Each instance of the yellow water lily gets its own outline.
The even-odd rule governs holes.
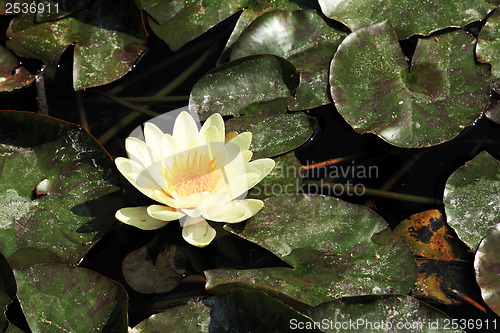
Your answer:
[[[250,161],[252,153],[249,149],[252,137],[250,132],[241,133],[231,132],[226,135],[223,119],[220,114],[216,113],[210,116],[200,129],[191,115],[182,111],[176,118],[172,135],[163,132],[155,125],[149,122],[144,125],[145,142],[137,138],[127,137],[125,145],[129,158],[118,157],[115,162],[119,170],[129,182],[145,195],[159,203],[148,207],[133,207],[123,208],[117,211],[116,218],[122,222],[146,230],[159,229],[171,221],[178,220],[182,227],[182,235],[188,243],[201,247],[206,246],[214,239],[216,232],[206,221],[235,223],[243,221],[256,214],[263,206],[263,201],[254,199],[244,199],[248,190],[262,180],[274,168],[274,160],[267,158]]]

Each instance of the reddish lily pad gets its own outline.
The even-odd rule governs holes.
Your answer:
[[[476,250],[483,237],[488,233],[488,231],[500,222],[500,198],[498,194],[500,193],[500,162],[486,152],[482,152],[465,165],[456,170],[448,179],[445,186],[443,201],[445,205],[445,210],[449,225],[454,228],[459,238],[467,244],[472,250]]]
[[[406,241],[411,247],[413,254],[426,259],[443,260],[458,260],[462,257],[453,251],[453,239],[450,235],[451,230],[446,224],[443,216],[439,210],[430,210],[415,214],[404,220],[394,229],[394,232]]]
[[[488,19],[486,23],[483,27],[478,37],[478,41],[476,49],[476,54],[479,61],[483,62],[490,63],[492,67],[492,81],[500,81],[500,6]]]
[[[75,264],[96,241],[100,234],[104,232],[115,222],[114,211],[123,206],[117,185],[119,179],[111,159],[97,142],[86,131],[75,125],[37,114],[22,112],[0,111],[0,220],[0,249],[14,269],[44,262],[59,262]]]
[[[14,272],[18,287],[17,296],[32,332],[100,332],[108,330],[119,332],[127,332],[127,295],[121,286],[115,282],[89,269],[58,264],[43,264],[32,267],[21,269]]]
[[[500,224],[497,224],[484,238],[480,244],[475,257],[474,266],[476,274],[476,279],[481,291],[482,296],[484,300],[493,311],[500,315],[500,232]]]
[[[407,293],[414,287],[416,275],[415,261],[407,244],[388,229],[384,220],[368,208],[348,203],[336,198],[316,195],[283,195],[266,199],[264,208],[260,213],[248,220],[244,231],[238,235],[271,251],[293,268],[279,267],[241,270],[229,269],[209,270],[205,272],[207,279],[206,289],[219,293],[238,287],[261,290],[289,304],[298,301],[314,306],[322,302],[346,296],[372,294]]]
[[[328,92],[328,70],[330,62],[340,42],[347,36],[346,32],[330,27],[326,21],[314,10],[298,10],[291,13],[279,10],[263,14],[254,21],[243,32],[232,48],[231,60],[254,54],[275,54],[283,57],[295,65],[300,74],[300,83],[295,94],[289,103],[290,110],[302,110],[316,107],[330,103]]]
[[[487,118],[494,122],[495,122],[500,125],[500,101],[495,99],[490,99],[490,100],[487,106],[484,111]]]
[[[137,291],[144,294],[159,293],[169,292],[179,285],[185,271],[184,269],[176,266],[175,262],[175,258],[177,247],[172,245],[167,247],[162,251],[158,255],[154,262],[148,255],[146,246],[140,248],[129,253],[124,259],[122,265],[123,276],[128,284]]]
[[[437,333],[445,331],[448,332],[465,332],[458,328],[453,328],[445,329],[446,325],[450,326],[451,319],[443,313],[410,296],[400,295],[391,295],[389,296],[378,296],[350,297],[321,304],[308,312],[311,318],[320,323],[325,323],[322,319],[326,318],[330,319],[327,324],[321,327],[323,332],[339,332],[343,333],[350,332],[417,332],[422,333],[433,332]]]
[[[469,254],[467,247],[452,235],[452,229],[447,226],[443,214],[438,210],[428,210],[411,216],[400,223],[393,231],[409,244],[416,259],[418,271],[415,295],[424,300],[428,300],[434,303],[455,304],[461,303],[456,296],[455,289],[467,294],[469,281],[463,278],[470,269],[464,262]]]
[[[351,126],[360,134],[368,132],[375,133],[391,144],[406,147],[422,147],[434,145],[447,141],[459,134],[464,127],[470,125],[478,116],[489,97],[490,86],[489,69],[487,65],[475,63],[473,52],[475,41],[473,36],[462,30],[455,31],[432,38],[419,40],[409,68],[403,54],[393,28],[389,20],[356,30],[342,42],[332,61],[330,75],[331,93],[337,109]]]
[[[358,0],[354,1],[346,0],[319,0],[320,8],[326,16],[341,22],[348,26],[352,30],[356,30],[362,27],[387,19],[393,22],[399,39],[405,39],[415,34],[427,35],[437,30],[449,27],[462,27],[469,23],[483,19],[498,4],[498,0],[481,0],[470,2],[446,0],[442,1],[427,1],[423,2],[419,0],[396,1],[378,0]]]
[[[59,20],[36,24],[32,15],[21,15],[13,19],[9,28],[7,46],[20,56],[42,60],[47,67],[49,76],[53,76],[61,55],[68,47],[74,43],[73,83],[74,90],[78,90],[110,83],[126,74],[144,50],[146,45],[146,37],[139,9],[134,4],[132,0],[119,2],[115,4],[104,0],[96,0],[92,6]]]
[[[20,65],[20,61],[6,48],[0,45],[0,92],[8,92],[28,86],[34,82],[35,78],[30,72]]]

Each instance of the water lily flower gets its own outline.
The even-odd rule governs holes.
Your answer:
[[[146,230],[158,229],[175,220],[180,222],[184,239],[191,244],[201,247],[208,245],[214,238],[216,233],[206,220],[228,223],[235,223],[243,221],[256,214],[263,206],[263,201],[254,199],[244,199],[247,191],[263,179],[274,166],[274,160],[267,158],[250,161],[252,153],[249,149],[252,137],[250,132],[241,133],[231,132],[226,135],[223,119],[220,114],[216,113],[210,116],[200,129],[191,115],[182,111],[175,120],[172,135],[163,132],[152,123],[146,123],[144,127],[145,142],[137,138],[128,137],[125,144],[129,158],[118,157],[115,162],[119,170],[129,182],[145,195],[159,203],[148,207],[130,207],[117,210],[116,217],[119,221]]]

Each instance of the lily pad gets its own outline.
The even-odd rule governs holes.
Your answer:
[[[13,268],[48,262],[76,263],[96,241],[95,236],[105,231],[115,222],[114,213],[124,203],[113,192],[117,191],[118,177],[111,159],[97,142],[85,131],[78,126],[41,115],[25,112],[0,111],[0,209],[0,250],[6,257]],[[90,205],[98,200],[100,205]]]
[[[449,226],[454,228],[459,238],[463,241],[473,250],[477,249],[482,239],[488,232],[492,228],[500,222],[500,198],[498,194],[500,193],[500,161],[498,161],[487,152],[482,152],[465,165],[456,170],[448,179],[445,186],[443,201],[445,205],[445,210]]]
[[[21,269],[14,272],[18,287],[17,296],[32,332],[101,332],[106,329],[118,332],[127,332],[127,295],[120,285],[102,275],[88,269],[57,264],[43,264],[32,267]]]
[[[154,20],[149,20],[150,27],[156,35],[167,43],[173,51],[177,50],[188,42],[199,36],[214,26],[242,9],[243,7],[242,1],[236,0],[219,1],[215,0],[171,0],[167,1],[147,0],[141,0],[144,10],[151,15]]]
[[[376,0],[359,0],[355,1],[345,0],[318,0],[322,11],[328,17],[341,22],[348,26],[353,31],[365,26],[388,19],[394,24],[398,38],[402,40],[416,34],[427,35],[437,30],[449,27],[462,27],[469,23],[483,19],[498,4],[498,0],[480,0],[472,2],[456,1],[427,1],[423,2],[419,0],[396,1]]]
[[[290,12],[304,8],[313,8],[315,1],[306,1],[273,0],[263,1],[259,0],[255,1],[251,0],[247,1],[248,5],[242,12],[226,44],[226,51],[231,48],[233,44],[237,41],[242,32],[258,17],[263,14],[269,12],[276,10],[285,10]],[[294,3],[299,2],[300,4]]]
[[[153,315],[134,327],[129,329],[129,333],[163,333],[167,331],[172,333],[199,332],[209,332],[210,316],[210,308],[201,302],[193,302],[183,305],[173,307],[164,312]]]
[[[175,333],[192,332],[287,332],[291,321],[311,323],[311,319],[282,303],[261,292],[253,292],[242,290],[234,290],[226,294],[209,298],[201,302],[194,302],[171,308],[164,312],[152,316],[130,330],[129,333],[150,333],[171,332]],[[307,332],[319,332],[319,330],[313,330]]]
[[[241,114],[242,110],[253,104],[268,102],[284,99],[288,99],[294,94],[299,81],[299,73],[291,63],[279,57],[271,55],[258,55],[243,58],[227,63],[210,71],[195,84],[191,92],[189,103],[189,110],[198,114],[201,120],[205,120],[212,114],[216,112],[224,116],[232,115],[237,116]]]
[[[127,283],[135,290],[143,294],[162,293],[169,292],[179,285],[185,271],[183,268],[176,266],[175,259],[177,248],[173,245],[167,247],[159,253],[155,261],[150,258],[147,252],[147,247],[145,246],[131,252],[123,259],[122,268],[123,275]]]
[[[476,54],[479,61],[483,62],[490,63],[492,67],[492,81],[496,81],[500,80],[500,6],[488,19],[480,32],[476,49]]]
[[[303,110],[331,103],[328,96],[328,70],[330,62],[341,41],[347,36],[346,32],[333,28],[314,10],[301,10],[290,13],[286,11],[278,10],[263,14],[245,29],[234,45],[231,55],[231,60],[254,54],[272,54],[282,56],[293,64],[300,73],[300,83],[295,94],[289,103],[290,110]]]
[[[404,220],[394,229],[394,232],[406,241],[411,248],[414,255],[427,259],[440,260],[458,260],[462,258],[458,253],[454,253],[453,240],[450,236],[451,229],[446,224],[443,216],[439,210],[430,210],[415,214]]]
[[[500,124],[500,101],[492,98],[485,109],[484,112],[487,118],[494,122],[498,124]]]
[[[480,288],[483,299],[494,312],[500,315],[500,243],[500,224],[497,224],[486,236],[482,241],[479,246],[475,256],[474,267],[476,274],[476,280]]]
[[[238,59],[223,65],[210,71],[196,83],[192,90],[189,103],[190,113],[197,113],[202,121],[215,112],[225,116],[231,115],[236,117],[225,122],[227,130],[234,130],[239,132],[248,131],[252,132],[253,139],[250,148],[254,153],[255,158],[278,155],[294,149],[303,144],[313,133],[316,122],[302,113],[295,112],[289,113],[286,108],[289,99],[294,93],[298,83],[298,74],[294,66],[289,62],[279,57],[271,55],[257,55]]]
[[[470,268],[467,264],[469,257],[468,249],[465,245],[452,235],[452,229],[447,226],[443,214],[438,210],[429,210],[415,214],[404,220],[393,231],[409,244],[416,259],[418,270],[416,288],[413,294],[423,300],[427,300],[434,303],[455,304],[461,303],[456,296],[456,291],[460,291],[464,294],[468,294],[470,282],[467,278]]]
[[[304,144],[312,135],[316,126],[316,119],[307,116],[301,112],[288,113],[286,109],[287,103],[287,99],[281,99],[268,102],[253,104],[241,110],[242,116],[230,119],[225,123],[228,131],[235,131],[239,133],[248,131],[252,133],[252,141],[249,149],[254,153],[254,159],[279,155],[290,151]]]
[[[28,86],[34,82],[35,78],[30,72],[23,67],[18,59],[5,47],[0,45],[0,92],[8,92]]]
[[[330,75],[331,93],[337,109],[350,125],[360,134],[370,132],[378,135],[391,144],[404,147],[422,147],[434,145],[447,141],[456,136],[466,126],[470,125],[478,116],[489,98],[490,82],[488,65],[476,64],[473,55],[475,40],[473,36],[462,30],[458,30],[432,38],[419,40],[409,68],[403,54],[393,28],[389,20],[356,30],[342,42],[332,61]]]
[[[228,269],[209,270],[205,272],[207,279],[206,290],[220,293],[237,287],[261,290],[287,303],[298,301],[314,306],[326,301],[346,296],[372,294],[407,293],[414,287],[416,276],[416,267],[408,245],[388,229],[385,221],[372,211],[366,207],[345,202],[336,198],[317,195],[283,195],[266,199],[264,209],[258,214],[247,221],[245,230],[238,235],[271,251],[293,268],[277,267],[242,270]]]
[[[53,77],[61,55],[68,47],[74,43],[73,86],[76,90],[107,84],[121,77],[131,70],[132,66],[146,47],[146,36],[142,21],[140,12],[132,0],[119,2],[115,4],[105,0],[96,0],[92,6],[59,20],[36,24],[32,15],[21,15],[13,19],[7,34],[7,47],[23,57],[41,59],[47,67],[48,75]]]
[[[324,303],[310,310],[309,314],[316,322],[323,323],[322,332],[418,332],[422,333],[431,332],[465,332],[458,328],[451,328],[451,319],[443,313],[410,296],[400,295],[391,295],[389,296],[378,296],[350,297]],[[331,319],[326,322],[321,320],[326,318]]]

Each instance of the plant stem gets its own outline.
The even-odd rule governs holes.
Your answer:
[[[137,97],[122,97],[121,100],[129,102],[162,102],[181,101],[185,101],[189,100],[189,96],[157,96],[159,97],[151,96],[141,96]]]
[[[135,111],[131,113],[124,118],[117,124],[104,133],[98,140],[101,144],[105,144],[108,141],[122,129],[127,126],[143,113],[155,117],[159,115],[158,113],[151,111],[146,108],[140,107],[126,101],[110,93],[106,92],[94,91],[122,105]],[[202,56],[182,73],[157,93],[153,95],[153,98],[159,98],[163,97],[179,86],[186,79],[201,67],[210,54],[214,51],[215,47],[210,47]]]
[[[432,204],[440,204],[440,201],[432,198],[418,196],[387,191],[376,189],[364,188],[364,195],[368,195],[382,197],[399,200],[406,201],[423,203]],[[309,184],[326,187],[341,187],[344,189],[355,193],[356,186],[337,183],[332,183],[316,181],[308,181],[304,184],[307,185]]]
[[[87,119],[85,110],[83,100],[81,93],[81,91],[77,91],[75,92],[76,98],[76,102],[79,114],[80,119],[80,123],[83,128],[89,132],[90,132]]]

